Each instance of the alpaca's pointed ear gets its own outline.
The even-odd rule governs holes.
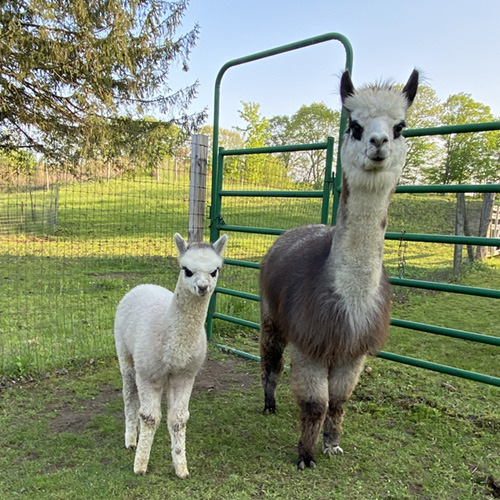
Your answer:
[[[221,256],[225,248],[228,239],[228,235],[227,234],[223,234],[219,239],[212,244],[213,247],[216,252],[219,256]]]
[[[188,243],[185,241],[179,233],[175,233],[174,235],[174,239],[180,256],[182,256],[186,251],[188,247]]]
[[[350,96],[354,95],[355,89],[353,84],[348,69],[342,75],[341,79],[340,92],[342,103],[344,104],[346,99]]]
[[[406,99],[409,107],[411,106],[413,102],[417,92],[419,79],[419,73],[415,68],[410,76],[408,81],[404,87],[402,92]]]

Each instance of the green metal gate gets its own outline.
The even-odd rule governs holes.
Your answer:
[[[330,136],[325,143],[304,144],[248,149],[225,150],[219,147],[219,122],[220,88],[222,77],[228,69],[235,66],[332,40],[340,42],[346,51],[346,69],[352,70],[352,48],[350,42],[343,35],[336,33],[325,34],[230,61],[221,68],[217,77],[215,87],[212,174],[212,194],[210,212],[210,237],[213,242],[219,237],[221,231],[273,235],[283,234],[284,230],[269,228],[228,225],[224,220],[223,200],[228,197],[275,197],[322,198],[321,223],[327,223],[331,212],[331,223],[335,224],[341,185],[341,175],[340,152],[337,156],[336,175],[332,175],[333,150],[334,140]],[[223,175],[224,159],[231,156],[324,149],[327,153],[323,191],[261,191],[223,190]],[[378,357],[405,364],[500,387],[500,378],[384,351],[379,351]],[[482,343],[500,347],[500,338],[482,334],[392,318],[391,325],[407,329]],[[500,299],[500,290],[490,289],[402,278],[390,277],[389,281],[393,285]],[[495,246],[500,246],[500,238],[487,238],[460,236],[387,232],[386,240]],[[217,312],[217,294],[223,294],[242,299],[259,302],[259,295],[218,287],[212,298],[207,319],[207,336],[211,339],[214,319],[226,321],[259,330],[259,323]],[[491,192],[500,193],[500,184],[483,185],[443,185],[421,186],[398,186],[395,193],[440,193]],[[404,132],[405,137],[414,137],[500,130],[500,122],[482,123],[409,130]],[[259,270],[259,263],[225,258],[225,264]],[[225,350],[252,359],[259,360],[257,356],[230,347],[217,344]],[[342,112],[340,125],[339,142],[345,130],[347,116]],[[329,196],[333,190],[333,205]]]

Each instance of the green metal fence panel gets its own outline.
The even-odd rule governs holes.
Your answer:
[[[210,213],[210,240],[215,241],[219,237],[222,217],[221,211],[222,199],[222,184],[224,149],[219,147],[219,124],[220,102],[220,91],[222,79],[227,70],[236,66],[307,47],[331,41],[339,41],[345,50],[345,68],[352,73],[353,55],[351,43],[345,36],[339,33],[331,32],[267,50],[229,61],[222,66],[216,78],[214,93],[214,112],[212,150],[212,191]],[[304,148],[308,149],[321,148],[327,149],[327,160],[333,161],[333,139],[325,143],[310,145],[284,146],[285,150],[289,148]],[[210,302],[207,319],[207,335],[210,340],[212,335],[213,321],[216,308],[217,293],[214,293]],[[330,175],[326,176],[322,196],[333,181],[331,174],[331,162],[329,167]],[[341,136],[346,128],[347,115],[342,111],[340,127]],[[256,154],[257,151],[247,150],[245,154]],[[340,159],[338,154],[337,161],[337,168],[340,168]],[[237,153],[234,151],[228,150],[227,156]],[[323,212],[325,212],[326,200],[323,204]],[[223,230],[230,230],[226,226]],[[266,148],[268,152],[273,152]]]
[[[219,236],[220,231],[278,236],[283,233],[283,229],[226,224],[223,217],[222,199],[232,197],[289,198],[322,198],[321,221],[326,224],[331,215],[331,224],[335,225],[341,185],[340,147],[337,155],[336,176],[332,176],[333,150],[333,138],[329,138],[326,143],[305,144],[258,148],[225,150],[218,147],[220,84],[225,71],[231,67],[330,40],[338,40],[344,45],[346,52],[346,68],[352,71],[352,49],[347,39],[336,32],[323,35],[227,62],[220,70],[215,84],[215,97],[213,155],[212,201],[210,214],[211,224],[211,240],[215,241]],[[222,190],[224,157],[310,150],[324,149],[328,152],[323,190],[294,191]],[[500,387],[500,378],[384,351],[380,351],[377,357]],[[500,298],[500,290],[421,280],[389,277],[391,285],[496,299]],[[392,318],[391,325],[396,327],[500,347],[500,337]],[[480,237],[409,233],[386,232],[386,239],[430,243],[500,246],[500,238],[484,238]],[[218,286],[213,296],[207,320],[207,335],[211,338],[214,318],[249,328],[259,329],[259,323],[216,311],[216,298],[218,294],[259,303],[259,295]],[[500,184],[460,185],[398,186],[395,193],[500,193]],[[406,130],[403,135],[410,137],[483,132],[500,129],[500,122],[489,122],[420,129]],[[261,268],[258,263],[244,260],[225,258],[225,264],[255,270]],[[222,350],[257,361],[259,357],[229,346],[218,344]],[[342,112],[339,139],[339,143],[345,129],[346,116]],[[330,195],[333,191],[333,204],[330,208]]]

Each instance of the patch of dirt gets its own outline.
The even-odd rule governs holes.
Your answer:
[[[63,404],[57,409],[58,415],[51,423],[51,428],[54,433],[60,433],[65,432],[76,433],[81,432],[94,417],[103,413],[106,404],[115,399],[121,396],[121,390],[107,385],[100,388],[100,394],[90,400],[81,402],[84,410],[77,412],[69,408],[70,404]]]
[[[193,393],[209,391],[216,393],[226,392],[234,388],[247,389],[252,388],[256,382],[255,375],[241,369],[249,362],[233,356],[229,356],[221,361],[208,359],[205,364],[202,370],[198,375],[195,382]]]
[[[247,390],[253,387],[256,382],[255,376],[244,370],[245,361],[235,357],[229,356],[222,360],[207,360],[195,383],[193,394],[208,392],[218,393],[227,392],[236,388]],[[74,412],[74,401],[65,403],[63,393],[57,408],[50,408],[59,415],[51,421],[50,426],[54,434],[63,432],[76,433],[83,431],[93,418],[106,412],[106,405],[122,396],[121,390],[105,384],[100,389],[99,395],[91,399],[80,402],[82,409]]]

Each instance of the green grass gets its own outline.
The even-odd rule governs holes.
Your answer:
[[[171,466],[166,425],[162,425],[155,440],[148,475],[139,478],[132,473],[133,454],[123,448],[123,421],[119,370],[113,355],[112,323],[116,305],[128,288],[147,281],[173,287],[177,276],[172,232],[187,233],[187,180],[161,182],[140,178],[69,184],[59,189],[59,222],[54,232],[37,226],[32,234],[16,233],[0,237],[0,450],[0,498],[92,499],[251,499],[255,498],[346,499],[493,499],[488,477],[499,480],[500,454],[498,445],[500,389],[378,359],[370,359],[371,374],[364,374],[346,409],[342,457],[318,457],[318,469],[297,472],[294,465],[298,435],[297,408],[290,393],[286,373],[278,395],[279,415],[263,417],[258,364],[224,355],[212,347],[209,351],[210,362],[200,379],[202,386],[192,397],[187,449],[192,479],[178,481]],[[498,300],[394,287],[393,317],[498,336]],[[387,241],[384,261],[390,275],[397,275],[404,261],[404,277],[454,282],[500,290],[500,258],[467,267],[459,278],[452,275],[453,246]],[[500,377],[499,348],[391,327],[386,350]],[[318,200],[228,200],[222,214],[228,224],[287,228],[320,220]],[[390,208],[389,231],[453,234],[454,198],[444,196],[397,195]],[[273,237],[231,233],[226,257],[260,262]],[[257,331],[216,320],[213,340],[258,355]],[[257,294],[257,273],[253,270],[225,266],[220,285]],[[218,295],[218,311],[258,322],[258,303]],[[468,200],[472,226],[477,223],[480,200]]]
[[[498,445],[500,392],[497,388],[449,378],[376,359],[369,360],[372,373],[363,375],[354,395],[347,405],[343,439],[344,455],[329,459],[318,453],[316,470],[297,471],[295,465],[298,434],[297,408],[290,393],[286,372],[278,389],[278,415],[261,415],[262,393],[259,385],[258,364],[223,355],[214,348],[209,348],[210,363],[200,377],[201,386],[192,396],[187,436],[187,452],[191,478],[183,481],[175,477],[170,457],[169,440],[165,420],[157,432],[147,475],[138,477],[132,473],[133,452],[124,449],[121,382],[116,360],[102,362],[21,386],[10,387],[0,394],[0,467],[5,473],[0,476],[1,498],[60,499],[227,499],[282,498],[358,500],[373,499],[485,500],[493,497],[487,485],[489,475],[499,480],[500,452]]]
[[[172,235],[176,230],[186,235],[188,192],[187,178],[180,176],[175,183],[171,177],[160,181],[140,176],[135,179],[113,179],[109,182],[76,182],[59,186],[58,223],[56,231],[39,229],[31,234],[15,233],[0,237],[1,275],[0,288],[0,371],[6,378],[41,373],[52,368],[111,356],[114,351],[112,328],[115,309],[120,298],[133,286],[147,282],[157,283],[171,288],[175,285],[177,270]],[[393,316],[483,333],[497,335],[493,300],[464,297],[395,288]],[[321,200],[289,199],[224,198],[223,215],[227,224],[283,228],[319,221]],[[453,234],[455,201],[453,196],[395,195],[390,208],[389,231]],[[405,277],[443,281],[457,281],[451,274],[453,249],[451,245],[387,241],[384,259],[389,275],[396,276],[403,266]],[[451,359],[460,363],[461,342],[393,329],[389,347],[403,354],[413,354],[426,359]],[[226,257],[259,262],[274,238],[270,236],[231,233]],[[220,285],[229,288],[258,294],[257,271],[226,265]],[[256,350],[255,333],[218,321],[217,338],[235,347]],[[259,320],[258,304],[251,301],[219,296],[218,311],[255,322]],[[459,279],[477,280],[479,286],[500,289],[497,259],[491,259],[487,265],[473,267]],[[492,372],[489,360],[494,348],[478,346],[478,356],[467,356],[467,362],[474,370]],[[44,194],[36,191],[33,195],[9,193],[5,201],[2,194],[0,207],[9,213],[19,206],[19,196],[35,201]],[[469,199],[468,203],[471,229],[476,229],[481,200]]]

